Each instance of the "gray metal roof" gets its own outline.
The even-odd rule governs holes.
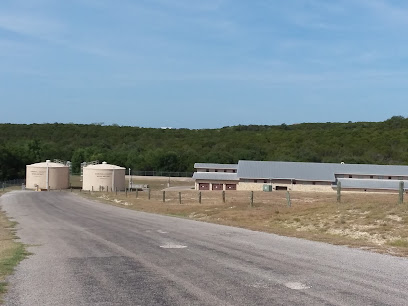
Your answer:
[[[386,165],[364,164],[334,164],[337,165],[335,174],[351,174],[372,175],[393,176],[408,176],[408,166],[396,165]]]
[[[239,180],[236,173],[231,173],[213,172],[195,172],[193,175],[193,179],[200,180],[213,180],[232,181],[237,181]]]
[[[338,181],[342,183],[341,184],[342,188],[365,189],[392,190],[399,190],[399,183],[402,181],[404,182],[404,189],[408,189],[408,182],[407,180],[398,180],[376,179],[350,179],[344,178],[346,179],[339,178]]]
[[[408,176],[408,166],[382,165],[355,164],[319,163],[291,162],[267,161],[245,161],[241,160],[238,164],[238,169],[237,173],[239,178],[254,179],[291,179],[313,181],[335,181],[335,174],[343,174],[397,176]]]
[[[335,179],[334,175],[335,171],[335,164],[310,163],[288,162],[260,161],[239,161],[237,174],[239,178],[254,179],[294,179],[299,180],[322,181],[334,181]]]
[[[209,169],[237,169],[239,165],[235,164],[224,164],[206,163],[195,163],[194,166],[195,169],[204,169],[202,168]]]

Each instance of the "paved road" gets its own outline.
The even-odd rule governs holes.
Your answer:
[[[0,204],[8,214],[20,223],[18,233],[25,243],[34,245],[29,249],[35,254],[20,264],[15,274],[9,279],[11,283],[9,292],[6,297],[6,305],[223,305],[408,305],[408,260],[341,247],[206,223],[136,212],[86,200],[67,192],[27,192],[21,191],[6,194],[0,198]]]

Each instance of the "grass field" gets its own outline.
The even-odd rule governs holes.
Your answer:
[[[291,207],[287,206],[286,191],[260,192],[254,192],[254,207],[250,207],[250,192],[236,191],[226,191],[226,203],[223,203],[221,191],[208,191],[202,192],[201,205],[198,201],[198,191],[190,190],[181,190],[182,204],[179,204],[179,191],[166,191],[164,203],[162,189],[168,186],[162,181],[150,182],[152,199],[148,200],[148,191],[138,191],[138,199],[135,192],[126,194],[122,192],[118,193],[81,193],[86,196],[114,205],[142,211],[170,215],[202,221],[228,225],[324,242],[362,248],[378,252],[401,256],[408,256],[408,197],[403,205],[398,204],[398,195],[381,193],[343,193],[341,203],[336,202],[336,193],[319,193],[291,192]],[[185,182],[173,182],[182,186],[186,185]]]
[[[16,240],[15,230],[16,222],[9,220],[4,212],[0,210],[0,303],[2,303],[2,298],[7,289],[6,277],[12,273],[19,262],[25,258],[28,254],[26,250],[24,245]],[[0,196],[8,191],[13,190],[13,188],[6,188],[5,191],[0,190]],[[21,190],[21,187],[17,188]]]

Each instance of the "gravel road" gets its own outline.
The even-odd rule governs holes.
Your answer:
[[[87,200],[68,192],[40,192],[18,191],[5,194],[0,199],[0,204],[10,217],[19,222],[18,235],[34,254],[20,264],[14,275],[9,278],[10,286],[5,299],[5,305],[231,305],[408,305],[408,259],[378,254],[315,242],[188,220],[133,211]]]

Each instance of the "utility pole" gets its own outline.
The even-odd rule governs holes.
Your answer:
[[[129,189],[132,190],[132,186],[133,188],[132,183],[131,168],[128,168],[129,172],[129,178],[130,176],[129,181]]]
[[[339,180],[337,183],[337,202],[340,203],[341,201],[341,190],[342,188],[341,183]]]

